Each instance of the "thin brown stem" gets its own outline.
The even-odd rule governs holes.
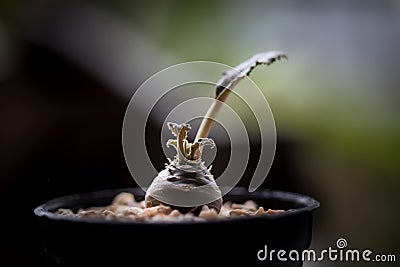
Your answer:
[[[219,111],[228,97],[232,90],[232,87],[231,89],[227,89],[221,92],[217,98],[215,98],[212,104],[208,110],[204,118],[203,119],[195,138],[195,142],[199,140],[201,138],[207,138],[209,134],[217,115]]]

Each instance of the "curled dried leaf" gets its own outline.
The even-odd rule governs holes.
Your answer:
[[[217,82],[216,93],[215,97],[217,97],[221,92],[227,88],[233,89],[231,88],[237,84],[240,80],[246,76],[248,76],[255,67],[262,64],[270,65],[277,60],[283,58],[287,59],[287,55],[285,53],[278,51],[271,51],[267,52],[256,54],[247,60],[243,62],[234,68],[225,71],[219,81]]]
[[[249,75],[254,68],[259,65],[264,64],[269,65],[278,60],[282,58],[286,58],[287,60],[287,55],[285,53],[278,51],[271,51],[267,52],[256,54],[247,60],[243,62],[234,68],[224,71],[220,79],[218,80],[215,92],[215,97],[214,101],[208,110],[202,121],[196,136],[195,140],[208,137],[209,133],[218,113],[221,108],[222,104],[226,101],[230,93],[233,89],[244,77]]]

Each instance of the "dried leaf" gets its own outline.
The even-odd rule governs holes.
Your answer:
[[[217,98],[219,94],[227,88],[233,89],[233,88],[240,80],[246,76],[248,76],[255,67],[262,64],[270,65],[277,60],[283,58],[287,59],[287,55],[285,53],[278,51],[270,51],[253,55],[251,58],[243,62],[234,68],[225,71],[219,81],[217,82],[216,93],[215,97]]]

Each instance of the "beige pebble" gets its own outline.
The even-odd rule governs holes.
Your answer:
[[[139,215],[143,213],[143,209],[136,207],[129,207],[123,211],[122,214],[126,216],[129,215]]]
[[[137,202],[136,202],[133,194],[125,192],[121,192],[123,193],[119,193],[114,199],[112,203],[113,205],[115,204],[127,206],[133,206],[137,205]]]
[[[216,210],[212,208],[213,209],[209,209],[207,206],[207,209],[202,209],[199,215],[200,218],[209,219],[216,219],[218,218],[218,214]]]
[[[158,214],[169,214],[171,212],[171,208],[169,206],[165,206],[161,204],[160,205],[152,207],[146,208],[143,211],[143,215],[146,216],[152,217]]]
[[[284,212],[284,210],[275,210],[269,209],[264,213],[269,214],[278,214],[282,212]]]
[[[247,216],[251,216],[253,213],[249,211],[242,209],[232,209],[229,213],[230,216],[242,215]]]
[[[175,217],[181,216],[181,212],[178,212],[180,211],[175,209],[168,215]]]
[[[58,209],[56,213],[57,214],[67,216],[74,216],[74,212],[73,214],[72,210],[68,209]]]
[[[255,213],[257,215],[265,213],[265,211],[263,207],[259,207]]]
[[[249,200],[245,202],[244,203],[243,205],[245,209],[252,211],[256,211],[258,208],[258,207],[257,203],[252,200]]]

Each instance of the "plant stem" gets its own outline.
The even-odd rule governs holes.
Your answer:
[[[201,138],[207,138],[209,134],[216,117],[227,98],[228,96],[231,92],[233,88],[232,87],[229,89],[223,90],[214,100],[207,112],[201,123],[201,124],[195,138],[195,141],[197,141]]]

